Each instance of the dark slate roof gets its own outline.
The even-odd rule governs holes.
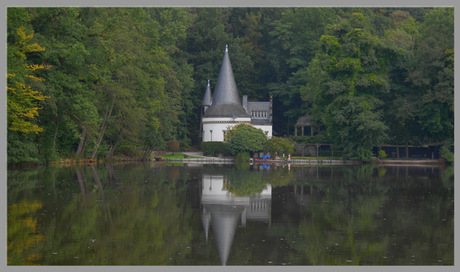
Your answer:
[[[241,105],[235,104],[226,104],[216,105],[213,103],[211,107],[207,109],[203,117],[233,117],[235,114],[235,117],[250,117],[248,113],[246,111]]]
[[[213,105],[230,104],[241,104],[240,99],[235,81],[231,64],[228,52],[228,50],[226,49],[218,77],[215,89],[213,100]]]
[[[202,100],[202,105],[205,106],[210,106],[212,103],[212,97],[210,85],[209,81],[208,79],[208,83],[207,88],[205,92],[204,96]]]
[[[266,101],[262,102],[248,102],[248,111],[265,111],[269,112],[270,110],[270,102],[265,102]]]
[[[306,114],[298,119],[297,124],[296,122],[295,126],[309,126],[314,125],[314,121],[311,120],[310,115],[310,114],[306,113],[308,114]]]
[[[211,107],[207,110],[203,117],[250,117],[246,110],[242,107],[238,93],[228,52],[228,50],[226,49],[220,70],[217,81],[213,97],[212,98],[212,103]]]

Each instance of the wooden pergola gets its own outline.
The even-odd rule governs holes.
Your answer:
[[[311,119],[309,114],[308,113],[303,116],[299,118],[294,126],[295,128],[294,136],[313,136],[314,134],[314,127],[317,125]],[[306,135],[305,128],[308,127],[310,128],[310,135]],[[298,135],[298,128],[300,128],[300,135]],[[318,127],[318,133],[320,132]]]

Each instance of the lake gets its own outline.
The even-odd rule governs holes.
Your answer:
[[[196,165],[140,164],[129,164],[62,167],[58,166],[15,169],[8,169],[7,264],[12,265],[439,265],[454,265],[454,167],[375,167],[371,165],[348,166],[224,165]]]

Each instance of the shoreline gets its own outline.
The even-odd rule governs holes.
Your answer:
[[[190,156],[198,156],[194,158],[168,159],[155,160],[155,157],[147,161],[138,159],[140,158],[121,157],[117,157],[110,159],[62,159],[58,161],[43,163],[30,162],[22,163],[16,163],[8,164],[8,167],[19,167],[24,166],[26,167],[42,165],[59,166],[86,165],[91,165],[109,163],[143,162],[145,163],[174,162],[205,164],[231,164],[235,163],[235,157],[216,157],[204,156],[201,154],[196,154],[199,152],[183,152]],[[327,159],[313,159],[315,158],[303,159],[296,158],[290,159],[271,159],[249,158],[251,159],[247,162],[252,165],[275,164],[306,165],[353,165],[366,164],[357,160]],[[378,166],[424,166],[441,167],[445,165],[444,161],[441,159],[435,160],[431,159],[421,160],[409,160],[405,159],[401,160],[377,160],[377,159],[369,163]]]

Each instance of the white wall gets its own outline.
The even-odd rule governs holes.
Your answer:
[[[235,118],[237,119],[229,118],[203,118],[203,136],[202,141],[205,142],[213,141],[224,142],[224,135],[223,131],[227,131],[232,129],[232,128],[240,123],[249,123],[251,119],[249,118]],[[261,129],[264,133],[269,132],[266,134],[268,138],[272,138],[272,134],[273,130],[271,125],[254,125],[255,128]],[[211,136],[211,129],[212,131],[212,139]]]
[[[205,142],[213,141],[224,142],[224,131],[232,130],[232,128],[240,123],[249,123],[251,118],[234,118],[236,119],[230,118],[203,118],[203,137],[202,141]],[[211,129],[212,131],[212,137],[211,134]]]
[[[270,125],[254,125],[254,127],[262,130],[263,132],[264,130],[264,135],[267,131],[268,133],[266,134],[269,139],[273,138],[272,137],[272,131],[273,133],[272,126]]]

